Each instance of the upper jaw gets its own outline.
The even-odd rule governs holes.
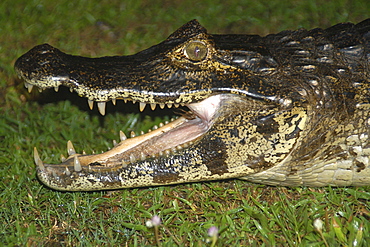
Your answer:
[[[69,55],[47,44],[43,44],[35,47],[19,58],[15,64],[15,70],[19,77],[25,80],[25,84],[30,92],[35,85],[41,90],[48,88],[53,88],[58,91],[59,86],[63,85],[69,87],[71,91],[75,91],[79,96],[87,98],[91,102],[101,102],[115,101],[118,99],[128,100],[145,104],[150,104],[153,109],[155,104],[163,108],[163,104],[171,105],[175,104],[182,105],[200,101],[208,97],[212,92],[211,88],[203,89],[200,87],[207,78],[207,73],[203,73],[203,78],[189,77],[189,73],[170,63],[164,54],[148,54],[147,60],[138,59],[139,54],[128,56],[91,58]],[[152,78],[146,78],[148,74]]]

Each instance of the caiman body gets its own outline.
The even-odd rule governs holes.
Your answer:
[[[370,185],[370,132],[370,18],[358,24],[344,23],[325,29],[286,31],[261,37],[256,35],[210,35],[195,19],[186,24],[161,43],[134,55],[112,57],[90,58],[68,55],[47,44],[36,46],[17,60],[15,66],[17,73],[24,79],[29,90],[34,86],[41,88],[57,88],[63,84],[87,99],[91,108],[96,101],[101,113],[105,114],[105,102],[120,100],[139,102],[141,111],[147,103],[152,107],[187,106],[190,111],[174,121],[142,135],[127,139],[121,134],[121,142],[105,153],[92,155],[76,154],[72,145],[68,142],[69,157],[58,165],[43,164],[35,149],[38,178],[50,188],[70,191],[111,189],[160,185],[234,178],[240,178],[263,184],[289,186],[355,186]]]

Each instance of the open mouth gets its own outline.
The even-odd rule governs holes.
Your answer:
[[[78,154],[69,140],[67,144],[68,156],[59,164],[44,164],[35,148],[34,159],[37,166],[37,174],[41,182],[54,189],[71,191],[111,189],[148,186],[197,181],[203,177],[209,179],[216,179],[227,171],[222,165],[227,154],[223,144],[218,138],[209,135],[215,123],[230,112],[223,107],[234,109],[239,98],[232,90],[215,87],[206,87],[205,82],[210,79],[209,74],[199,75],[201,69],[193,69],[188,73],[181,67],[173,64],[165,54],[159,57],[156,45],[136,55],[116,57],[86,58],[67,54],[47,44],[43,44],[33,48],[18,59],[15,64],[15,69],[20,78],[24,79],[26,88],[30,91],[36,86],[41,90],[48,88],[54,88],[56,92],[62,84],[86,99],[91,110],[96,102],[100,114],[105,115],[106,102],[119,100],[137,102],[141,112],[148,106],[153,110],[158,107],[162,109],[183,106],[189,109],[184,115],[169,123],[162,124],[147,133],[127,138],[121,131],[120,136],[121,142],[106,152],[99,154]],[[199,49],[200,42],[196,42],[195,46],[185,50]],[[209,166],[214,166],[211,173]]]
[[[222,102],[226,96],[222,94],[216,94],[197,103],[193,103],[185,105],[191,110],[186,115],[182,116],[171,122],[164,124],[155,127],[147,133],[137,136],[132,135],[130,139],[121,131],[120,136],[121,142],[117,144],[109,151],[99,154],[88,155],[84,154],[77,154],[71,141],[68,141],[67,148],[69,157],[62,160],[62,163],[55,165],[44,164],[40,158],[36,149],[34,153],[34,159],[39,172],[56,176],[63,175],[70,176],[74,172],[81,172],[104,171],[108,169],[125,167],[138,162],[156,158],[175,154],[180,152],[196,142],[204,134],[211,128],[217,116],[218,111]],[[100,114],[105,115],[105,102],[97,102]],[[139,103],[139,107],[141,111],[145,108],[146,103]],[[91,109],[94,102],[89,100],[89,105]],[[25,84],[28,89],[32,88],[31,84]],[[150,108],[155,109],[152,103]],[[165,108],[161,103],[160,108]]]

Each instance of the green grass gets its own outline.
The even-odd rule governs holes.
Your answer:
[[[119,129],[126,132],[146,130],[163,120],[163,111],[138,113],[137,105],[119,103],[117,107],[109,107],[107,116],[103,118],[95,110],[89,111],[85,100],[62,89],[58,94],[52,91],[27,93],[22,83],[14,74],[13,67],[16,58],[37,44],[47,42],[69,53],[90,56],[129,54],[158,43],[187,21],[196,18],[212,33],[254,33],[265,34],[286,29],[324,27],[343,21],[357,22],[369,17],[370,5],[367,0],[353,1],[338,0],[334,1],[219,1],[215,0],[197,1],[120,1],[56,1],[6,0],[0,3],[0,112],[0,241],[3,245],[16,246],[124,246],[147,246],[157,245],[154,229],[146,227],[145,223],[154,215],[159,215],[163,223],[157,228],[161,246],[209,246],[207,231],[211,226],[218,226],[219,236],[215,246],[325,246],[325,242],[330,246],[370,246],[370,188],[293,188],[273,187],[251,184],[237,180],[135,189],[126,189],[112,192],[66,193],[51,190],[40,184],[35,175],[32,151],[35,145],[46,163],[58,163],[60,154],[66,155],[66,141],[72,140],[78,152],[88,152],[106,150],[112,146],[112,139],[119,140]],[[317,218],[323,221],[322,232],[315,230],[314,222]],[[166,111],[166,120],[172,116],[172,111]]]

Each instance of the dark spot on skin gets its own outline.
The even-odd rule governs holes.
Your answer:
[[[254,170],[255,170],[255,172],[263,171],[269,169],[267,168],[271,168],[274,164],[265,160],[265,156],[264,155],[260,155],[259,157],[248,156],[248,160],[251,162],[248,162],[247,166]]]
[[[349,151],[350,155],[355,156],[356,158],[357,154],[354,149],[353,147],[350,147],[348,151]]]
[[[298,115],[296,114],[288,118],[286,118],[285,122],[290,126],[288,127],[292,126],[292,120],[296,118]],[[301,119],[296,123],[294,124],[297,125],[298,125],[301,120]]]
[[[354,163],[354,169],[356,172],[360,172],[366,168],[366,165],[363,163],[357,160],[355,160]]]
[[[298,137],[301,130],[301,129],[296,126],[295,130],[294,131],[290,133],[285,135],[285,139],[287,140],[290,140]]]
[[[339,159],[339,158],[344,160],[349,159],[348,153],[343,151],[344,150],[340,147],[338,146],[336,147],[332,147],[328,149],[323,152],[324,157],[329,160],[332,159]],[[357,154],[356,155],[357,157]]]
[[[93,163],[88,164],[93,167],[96,166],[104,167],[104,165],[102,165],[102,164],[97,162],[93,162]]]
[[[252,143],[257,142],[257,137],[253,136],[255,137],[250,138],[250,142]],[[244,141],[245,143],[245,140]]]
[[[346,91],[344,92],[343,93],[343,94],[347,99],[352,100],[355,98],[356,94],[355,92],[351,91]]]
[[[239,132],[237,128],[234,128],[229,131],[231,137],[239,137]]]
[[[288,175],[296,175],[298,170],[296,168],[292,168],[292,166]]]
[[[202,164],[206,165],[208,170],[209,171],[213,174],[216,174],[221,175],[228,172],[228,168],[229,167],[225,166],[226,160],[228,156],[226,150],[225,143],[224,143],[222,138],[218,137],[213,137],[211,142],[209,139],[205,139],[194,148],[199,150],[198,154],[202,154]],[[239,132],[235,128],[235,131],[229,131],[234,133],[234,134]]]
[[[154,175],[153,180],[154,183],[162,183],[164,184],[178,181],[179,179],[179,174],[177,173],[168,173],[164,174],[162,173],[158,173]]]
[[[217,159],[219,160],[215,160],[206,165],[209,171],[213,174],[217,174],[221,175],[228,172],[227,166],[224,165],[225,161],[224,159]]]
[[[261,134],[267,139],[270,139],[271,135],[278,132],[279,125],[274,119],[275,115],[272,114],[259,119],[254,123],[257,125],[256,131]]]

